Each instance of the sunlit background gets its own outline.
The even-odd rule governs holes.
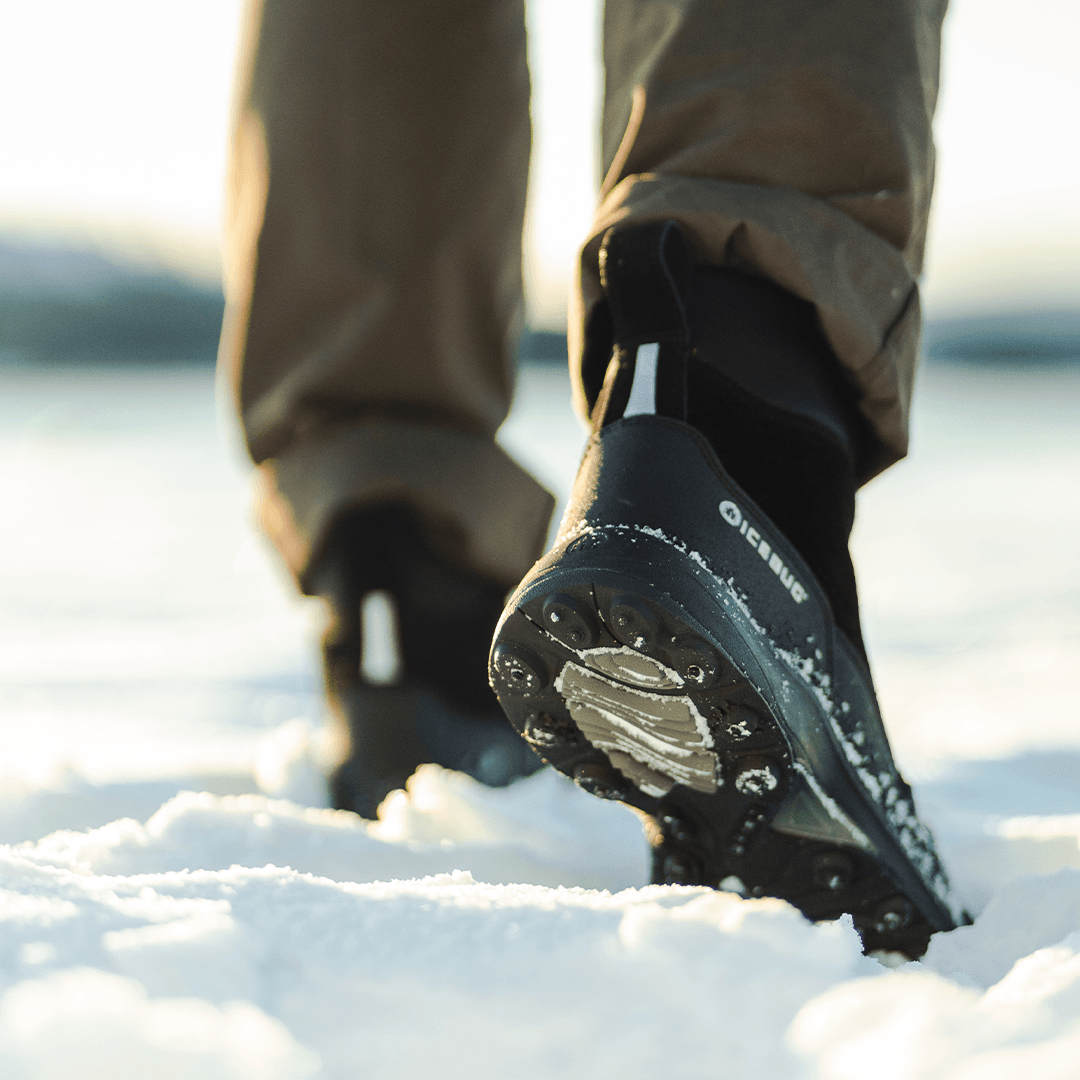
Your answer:
[[[230,85],[241,7],[238,0],[107,0],[89,5],[78,0],[4,0],[0,7],[0,230],[97,245],[212,276],[216,269]],[[1072,0],[953,0],[947,23],[943,87],[938,118],[939,174],[925,286],[929,314],[1080,309],[1080,141],[1075,133],[1080,100],[1074,45],[1080,38],[1080,7]],[[566,284],[576,245],[589,221],[596,178],[598,4],[593,0],[534,0],[529,5],[536,142],[526,243],[530,311],[534,324],[557,328],[564,322]]]

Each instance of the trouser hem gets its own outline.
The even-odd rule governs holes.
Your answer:
[[[553,496],[491,439],[425,424],[371,420],[292,447],[256,469],[256,518],[305,592],[311,592],[310,573],[318,561],[330,526],[345,512],[395,502],[413,507],[436,550],[463,569],[512,589],[542,553],[554,506]]]
[[[598,209],[591,234],[581,249],[579,287],[569,321],[571,364],[577,368],[576,406],[584,415],[588,413],[587,388],[592,380],[582,366],[585,347],[584,330],[593,309],[603,298],[598,261],[603,235],[612,227],[673,218],[682,226],[700,263],[735,268],[762,275],[816,307],[826,339],[859,392],[859,406],[878,437],[861,480],[868,479],[907,454],[909,405],[920,336],[920,307],[915,275],[901,251],[826,200],[788,189],[662,174],[630,176],[615,187]]]

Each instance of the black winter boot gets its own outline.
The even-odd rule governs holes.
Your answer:
[[[611,356],[593,408],[594,430],[555,546],[522,581],[503,614],[490,657],[490,679],[508,716],[532,747],[589,792],[634,806],[649,823],[656,882],[705,885],[787,899],[815,921],[852,914],[867,949],[922,955],[932,931],[952,928],[961,920],[929,833],[915,815],[911,794],[892,761],[862,646],[853,571],[846,547],[868,433],[809,306],[766,282],[726,271],[696,268],[674,222],[611,230],[601,251],[606,303],[590,327],[593,349]]]
[[[428,541],[414,513],[405,506],[387,505],[362,510],[340,519],[332,529],[310,581],[310,590],[329,601],[331,618],[323,640],[324,674],[329,707],[347,738],[348,754],[330,777],[332,805],[374,819],[378,805],[390,791],[402,787],[419,765],[429,762],[462,771],[491,786],[500,786],[542,768],[543,762],[516,735],[501,712],[485,676],[486,657],[506,592],[496,584],[469,575],[440,557]]]

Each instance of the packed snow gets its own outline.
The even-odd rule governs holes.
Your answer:
[[[217,413],[209,370],[37,370],[6,363],[0,413],[0,853],[0,1077],[107,1080],[354,1078],[748,1077],[757,1080],[982,1080],[1075,1078],[1080,1058],[1080,712],[1071,678],[1080,668],[1080,367],[926,366],[918,393],[913,457],[864,491],[855,541],[868,641],[894,748],[975,923],[935,938],[922,962],[863,957],[850,922],[813,926],[784,903],[692,888],[647,886],[647,853],[637,818],[546,771],[501,791],[429,765],[386,801],[377,824],[327,809],[321,776],[332,750],[321,716],[315,650],[319,605],[295,598],[248,522],[244,465]],[[563,372],[528,368],[503,441],[557,491],[566,494],[583,438],[568,410]]]

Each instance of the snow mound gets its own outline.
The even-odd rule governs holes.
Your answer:
[[[706,1074],[721,1060],[729,1076],[790,1076],[797,1064],[779,1037],[804,1003],[836,983],[874,970],[849,925],[811,926],[783,902],[749,901],[703,889],[649,887],[617,893],[524,885],[483,885],[462,871],[403,882],[339,883],[277,867],[105,876],[44,863],[11,850],[0,858],[6,890],[0,900],[8,944],[7,979],[30,976],[7,993],[0,1009],[17,1017],[28,999],[48,1001],[37,1029],[18,1025],[4,1034],[40,1072],[73,1073],[47,1033],[77,1019],[80,1031],[119,1028],[122,1044],[135,1052],[133,1067],[115,1060],[108,1040],[78,1050],[111,1060],[110,1077],[146,1076],[158,1029],[185,1031],[184,1042],[204,1046],[222,1076],[245,1075],[246,1059],[225,1072],[247,1027],[283,1022],[289,1034],[273,1037],[283,1061],[307,1067],[295,1044],[317,1051],[326,1076],[385,1076],[516,1077],[669,1075],[673,1059],[690,1074]],[[161,1039],[157,1050],[164,1060],[174,1056],[176,1043]],[[96,969],[86,974],[62,970],[70,965]]]
[[[128,818],[85,832],[59,831],[34,844],[22,844],[17,849],[26,860],[104,875],[128,875],[273,864],[340,881],[404,879],[447,872],[466,865],[479,881],[573,886],[618,890],[648,882],[648,851],[637,818],[620,805],[600,803],[555,772],[548,769],[505,789],[487,789],[464,775],[427,764],[410,779],[407,791],[393,792],[380,809],[380,821],[369,824],[351,813],[306,807],[253,794],[220,797],[205,793],[183,792],[169,801],[144,824]]]
[[[78,1076],[86,1080],[112,1080],[152,1076],[156,1080],[177,1080],[197,1076],[204,1080],[291,1080],[316,1074],[322,1065],[316,1055],[299,1047],[284,1026],[250,1004],[230,1003],[220,1008],[203,1001],[188,999],[150,999],[140,983],[98,970],[76,969],[20,983],[0,1000],[0,1069],[7,1080],[32,1080],[49,1077]]]
[[[1080,1036],[1080,872],[1071,865],[997,886],[976,925],[935,937],[924,961],[891,970],[864,956],[849,920],[813,927],[787,904],[692,888],[646,886],[646,852],[637,820],[621,808],[592,799],[549,771],[499,791],[430,765],[384,803],[379,822],[257,795],[179,794],[143,823],[130,819],[0,849],[0,1062],[3,1077],[213,1078],[376,1077],[548,1078],[561,1075],[607,1078],[722,1076],[734,1080],[984,1080],[1037,1071],[1042,1080],[1074,1076]],[[1028,842],[1040,827],[1012,820],[995,826],[994,843]],[[1043,828],[1060,842],[1064,818]]]
[[[1075,931],[1052,947],[1038,950],[1018,960],[1001,979],[983,993],[934,974],[918,963],[885,978],[841,985],[809,1003],[795,1020],[789,1035],[791,1045],[817,1064],[816,1075],[824,1080],[859,1080],[871,1073],[910,1080],[1014,1080],[1018,1076],[1039,1076],[1041,1080],[1072,1080],[1076,1077],[1080,1038],[1080,931]],[[942,936],[939,951],[954,949],[961,966],[986,964],[988,942],[965,959],[963,930]],[[1014,920],[1031,917],[1023,907],[1011,908]],[[884,1069],[874,1067],[876,1062],[888,1062]],[[1007,962],[1009,949],[997,960]]]

